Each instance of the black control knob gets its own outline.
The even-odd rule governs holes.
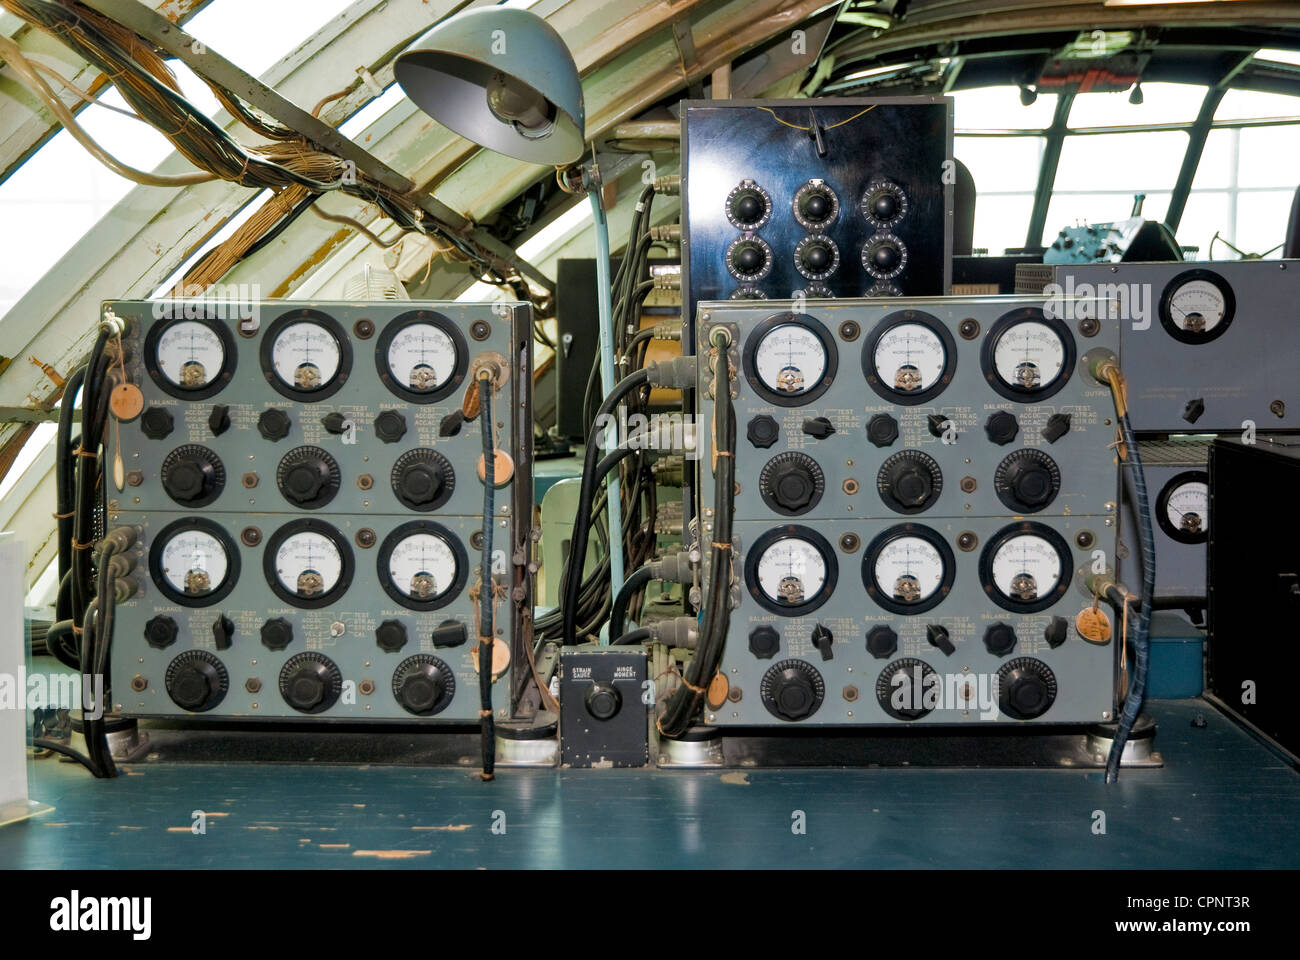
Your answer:
[[[900,252],[897,246],[891,243],[883,242],[874,247],[871,258],[872,264],[882,273],[890,273],[898,266],[900,258]]]
[[[217,499],[224,487],[226,476],[224,466],[219,458],[212,450],[198,444],[187,444],[172,451],[164,458],[161,468],[161,482],[164,489],[177,504],[193,507],[205,506]]]
[[[396,410],[384,410],[375,417],[374,424],[375,435],[384,443],[394,443],[400,441],[407,431],[407,424],[405,416]]]
[[[165,688],[173,702],[182,709],[193,712],[203,712],[212,709],[222,701],[228,689],[228,674],[220,660],[209,652],[200,650],[190,650],[179,655],[168,666],[165,676]]]
[[[874,445],[882,448],[890,446],[899,438],[899,426],[897,420],[889,414],[875,414],[868,420],[867,431],[868,440]]]
[[[727,197],[726,209],[727,215],[732,224],[743,229],[755,227],[765,221],[770,212],[770,199],[766,192],[752,180],[745,179]]]
[[[780,428],[776,420],[767,414],[753,416],[748,423],[746,432],[748,441],[756,448],[769,448],[776,442],[779,437]]]
[[[896,719],[910,722],[926,716],[934,708],[926,706],[926,690],[933,682],[931,678],[935,671],[923,661],[910,657],[893,661],[882,670],[876,681],[876,695],[878,703],[885,712]]]
[[[430,510],[445,504],[454,488],[454,473],[450,461],[432,449],[420,448],[402,455],[395,464],[390,477],[393,493],[401,503],[411,509]]]
[[[1043,509],[1051,503],[1060,490],[1060,471],[1053,459],[1039,450],[1027,448],[1014,452],[1003,459],[996,471],[994,480],[996,493],[1003,504],[1018,513],[1032,513]]]
[[[731,272],[739,278],[753,278],[763,274],[769,262],[769,250],[764,242],[755,237],[748,237],[733,241],[728,250],[728,262]]]
[[[762,625],[752,630],[749,635],[749,648],[752,654],[761,659],[771,659],[780,649],[780,636],[776,629],[770,626]]]
[[[987,418],[984,429],[989,440],[998,445],[1005,445],[1011,443],[1019,433],[1019,425],[1015,415],[1007,411],[1000,410],[993,413]]]
[[[827,417],[816,417],[803,420],[802,433],[817,439],[824,439],[836,433],[834,426]]]
[[[1044,637],[1050,648],[1055,649],[1064,644],[1068,637],[1069,624],[1065,618],[1055,615],[1045,629]]]
[[[282,697],[288,705],[299,712],[311,714],[321,713],[335,704],[341,691],[342,681],[340,671],[333,661],[321,654],[309,652],[291,657],[282,668],[279,678],[279,686]]]
[[[886,659],[896,653],[898,648],[898,635],[890,626],[879,624],[872,627],[866,634],[866,648],[876,659]]]
[[[1040,433],[1049,443],[1054,443],[1069,432],[1071,425],[1071,414],[1057,413],[1051,415]]]
[[[377,626],[375,632],[377,644],[382,651],[391,653],[399,651],[406,643],[408,638],[405,626],[399,621],[390,619],[382,622]]]
[[[403,661],[394,672],[392,686],[394,696],[403,709],[414,715],[425,716],[440,713],[452,700],[455,693],[455,677],[447,663],[439,658],[428,654],[418,654]]]
[[[1195,424],[1205,412],[1205,404],[1203,398],[1194,398],[1186,403],[1182,416],[1184,420],[1191,424]]]
[[[811,642],[821,655],[823,661],[831,660],[833,656],[833,635],[830,629],[819,623],[814,626],[811,636]]]
[[[955,425],[951,419],[942,413],[927,415],[927,428],[929,433],[936,438],[943,439],[945,435],[951,430],[955,430]]]
[[[160,407],[149,407],[142,415],[140,419],[141,429],[147,438],[155,440],[162,439],[169,435],[174,429],[174,419],[170,410]]]
[[[938,462],[928,455],[916,450],[904,450],[891,456],[884,461],[877,475],[877,487],[882,500],[889,508],[899,513],[910,514],[922,512],[936,501],[942,489],[942,475]]]
[[[907,251],[901,240],[891,234],[878,234],[864,246],[862,253],[862,266],[875,280],[889,280],[899,275],[907,264]]]
[[[314,509],[327,505],[338,492],[340,484],[340,469],[333,456],[322,448],[311,446],[302,446],[289,451],[281,460],[277,469],[277,484],[283,496],[292,504],[308,509]]]
[[[600,681],[590,685],[584,697],[584,704],[588,713],[596,719],[604,721],[615,717],[621,708],[622,698],[620,691],[611,683]]]
[[[266,621],[260,629],[261,643],[269,649],[278,651],[287,648],[293,639],[293,632],[291,623],[283,618],[274,618]]]
[[[348,421],[347,417],[340,412],[335,411],[327,414],[320,421],[326,432],[332,435],[339,435],[343,434],[346,428]]]
[[[778,512],[790,515],[806,512],[819,502],[824,490],[824,476],[820,467],[811,457],[799,452],[788,452],[775,457],[767,463],[761,471],[759,480],[760,494],[767,505]]]
[[[876,179],[868,184],[860,203],[860,208],[863,215],[878,228],[891,226],[900,219],[906,211],[907,205],[906,195],[900,186],[886,179]]]
[[[278,408],[273,408],[263,411],[259,416],[257,426],[259,433],[266,439],[274,442],[281,440],[288,436],[292,425],[291,419],[286,411]]]
[[[466,643],[468,639],[468,634],[466,626],[463,622],[455,620],[448,620],[442,622],[439,626],[434,628],[431,635],[431,642],[435,648],[457,647]]]
[[[213,406],[210,413],[208,422],[209,428],[214,436],[219,436],[228,431],[231,425],[231,419],[228,405],[219,404]]]
[[[871,205],[872,214],[875,219],[882,222],[891,222],[898,213],[899,205],[897,196],[888,192],[880,192],[874,198]]]
[[[810,279],[823,279],[835,271],[839,263],[839,253],[834,241],[825,235],[815,234],[802,239],[796,247],[794,255],[796,268],[801,275]]]
[[[926,630],[927,641],[933,646],[942,651],[945,655],[950,656],[955,652],[955,646],[951,641],[948,629],[940,624],[928,624]]]
[[[830,200],[824,193],[810,193],[803,201],[801,205],[801,211],[806,219],[815,222],[823,222],[830,209]]]
[[[1053,705],[1057,692],[1056,678],[1050,668],[1044,663],[1033,658],[1021,657],[1007,663],[998,671],[999,685],[999,705],[1003,712],[1014,719],[1027,720],[1042,716]]]
[[[790,659],[778,663],[768,669],[760,683],[760,698],[770,713],[784,720],[796,722],[813,715],[820,706],[824,696],[824,682],[819,671],[809,663],[800,660]]]
[[[158,614],[147,621],[144,628],[144,636],[148,645],[156,649],[164,649],[176,642],[178,635],[178,625],[172,617]]]
[[[988,652],[996,656],[1005,656],[1015,648],[1017,639],[1014,629],[1009,625],[1000,621],[992,624],[986,629],[983,638],[983,642]]]
[[[215,645],[218,650],[228,649],[232,646],[236,628],[232,619],[224,615],[219,615],[212,625],[212,631]]]

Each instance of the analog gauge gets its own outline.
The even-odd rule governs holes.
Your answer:
[[[468,351],[463,335],[449,319],[439,314],[421,310],[405,314],[390,322],[381,333],[376,346],[376,363],[380,378],[393,394],[415,403],[431,403],[442,399],[459,387],[465,378],[468,362]]]
[[[951,381],[955,371],[957,353],[952,335],[937,317],[917,311],[906,310],[888,315],[875,328],[866,341],[862,361],[867,382],[877,394],[888,401],[908,405],[923,403],[939,395]]]
[[[240,564],[239,553],[231,537],[217,524],[201,518],[177,520],[162,529],[153,542],[150,553],[150,573],[154,582],[168,599],[186,606],[206,606],[218,602],[230,593],[238,578]]]
[[[186,400],[201,400],[215,395],[230,381],[236,366],[236,351],[230,330],[221,320],[214,318],[187,318],[159,322],[150,329],[145,342],[145,366],[152,380],[169,395]]]
[[[1023,402],[1043,400],[1055,394],[1068,382],[1075,360],[1075,348],[1073,338],[1067,326],[1058,319],[1048,317],[1038,308],[1024,308],[1004,315],[991,328],[982,348],[981,363],[985,377],[996,392],[1006,398]]]
[[[1068,545],[1057,532],[1040,523],[1025,522],[1005,528],[989,541],[981,556],[981,577],[985,591],[995,603],[1007,610],[1028,613],[1042,610],[1057,602],[1067,589],[1072,575]]]
[[[396,528],[385,538],[377,558],[379,579],[389,596],[407,608],[421,611],[439,609],[456,598],[464,587],[468,572],[468,557],[458,538],[445,527],[430,521],[412,521]]]
[[[347,541],[335,528],[321,521],[306,519],[285,524],[269,539],[264,556],[264,571],[269,585],[278,597],[296,606],[307,608],[318,608],[334,602],[348,589],[353,573],[353,556]]]
[[[1208,474],[1203,471],[1186,471],[1175,476],[1166,483],[1159,495],[1156,506],[1157,521],[1167,535],[1178,542],[1190,544],[1205,543],[1208,539]]]
[[[264,373],[272,387],[284,396],[305,402],[319,401],[333,395],[347,381],[352,361],[350,344],[341,326],[332,318],[318,311],[303,309],[284,315],[273,322],[267,330],[262,341],[261,356]]]
[[[862,574],[865,587],[874,601],[890,612],[907,615],[917,614],[930,610],[942,601],[951,590],[955,575],[955,566],[951,549],[945,540],[934,530],[917,524],[904,524],[885,531],[874,539],[864,555]]]
[[[794,406],[810,402],[824,393],[834,378],[837,368],[837,354],[831,334],[820,322],[805,314],[783,313],[770,318],[757,326],[746,342],[743,359],[747,380],[764,399],[783,406]]]
[[[1198,344],[1210,342],[1224,333],[1235,315],[1235,297],[1229,283],[1212,271],[1197,269],[1181,273],[1168,284],[1162,295],[1159,308],[1161,323],[1169,334],[1183,343]]]
[[[807,527],[789,525],[771,529],[756,539],[746,558],[746,580],[750,593],[759,604],[769,611],[790,616],[802,615],[816,610],[827,600],[834,588],[837,578],[837,565],[829,543],[819,534]]]

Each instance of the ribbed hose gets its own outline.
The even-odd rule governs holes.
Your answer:
[[[613,602],[609,627],[609,634],[611,638],[620,636],[623,632],[628,606],[632,597],[654,579],[650,566],[646,565],[639,568],[632,573],[624,583]]]
[[[478,380],[481,431],[484,461],[484,492],[482,526],[481,587],[479,601],[479,633],[478,664],[480,703],[482,767],[481,777],[485,782],[494,779],[495,753],[495,736],[492,697],[492,659],[494,635],[492,586],[492,566],[495,480],[495,440],[493,434],[493,414],[491,406],[492,382],[486,376]]]
[[[1149,497],[1143,468],[1127,411],[1119,413],[1118,419],[1122,440],[1129,456],[1134,484],[1143,572],[1139,611],[1134,638],[1135,667],[1107,762],[1106,783],[1113,783],[1117,780],[1123,751],[1143,704],[1149,661],[1149,632],[1156,575],[1155,539],[1151,521]]]

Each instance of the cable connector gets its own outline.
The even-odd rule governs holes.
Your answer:
[[[680,222],[651,227],[650,232],[651,241],[680,244],[682,235],[682,228]]]
[[[682,331],[680,321],[669,323],[659,323],[654,325],[652,335],[654,340],[673,341],[680,341],[682,337]]]
[[[653,185],[655,193],[665,196],[676,196],[680,194],[681,188],[681,175],[678,175],[656,177]]]
[[[131,552],[115,552],[109,560],[107,567],[108,574],[113,577],[126,577],[136,568],[136,558]]]
[[[129,550],[135,543],[141,531],[139,526],[121,526],[110,530],[100,542],[100,549],[109,553],[120,554]]]
[[[650,271],[654,289],[663,290],[681,290],[681,266],[677,264],[657,264],[652,266]]]
[[[649,362],[645,367],[649,383],[653,386],[671,389],[685,390],[694,389],[696,373],[696,357],[676,357],[666,360]]]
[[[681,551],[650,562],[649,567],[652,579],[681,584],[693,582],[693,567],[699,562],[700,558],[698,551]]]
[[[659,620],[643,625],[649,634],[647,642],[663,644],[672,647],[694,649],[698,641],[698,621],[695,617],[683,616],[665,620]]]

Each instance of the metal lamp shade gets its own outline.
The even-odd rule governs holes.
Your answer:
[[[479,145],[520,160],[547,165],[564,165],[576,161],[583,154],[585,113],[582,89],[574,59],[558,33],[543,19],[527,10],[498,7],[463,12],[433,27],[397,59],[394,69],[396,80],[410,99],[423,111],[448,128]],[[543,133],[529,131],[495,114],[488,104],[488,88],[506,82],[517,92],[541,95],[554,119]]]

